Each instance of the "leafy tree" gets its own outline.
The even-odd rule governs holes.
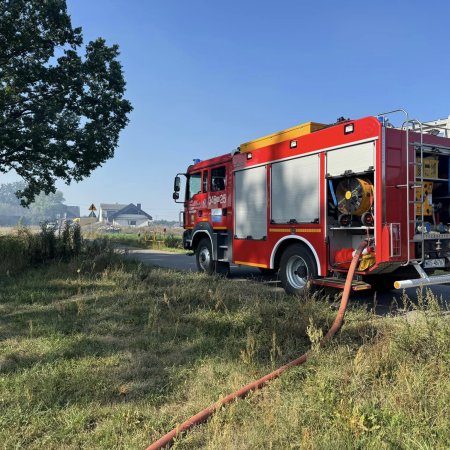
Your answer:
[[[62,192],[57,190],[55,193],[46,194],[42,192],[36,196],[33,202],[26,208],[22,207],[19,200],[16,195],[16,191],[23,190],[26,186],[25,182],[16,182],[12,183],[7,183],[0,185],[0,214],[7,215],[15,215],[23,216],[26,220],[36,224],[46,220],[55,220],[58,215],[62,218],[66,210],[65,200]]]
[[[119,53],[117,45],[107,46],[102,38],[86,44],[84,57],[78,55],[83,43],[81,28],[73,28],[68,14],[65,0],[0,0],[0,172],[5,173],[13,169],[27,184],[19,193],[23,205],[29,205],[40,191],[47,193],[55,192],[55,182],[58,177],[68,184],[73,180],[79,181],[88,176],[97,167],[113,156],[118,143],[119,133],[128,123],[127,115],[132,109],[130,102],[124,98],[125,84],[121,65],[117,59]]]
[[[66,208],[63,203],[65,200],[61,191],[57,191],[54,193],[46,194],[42,192],[38,195],[36,197],[34,201],[30,206],[30,211],[29,216],[32,223],[39,223],[46,220],[55,220],[59,214],[62,217]]]
[[[17,196],[17,192],[22,191],[26,188],[26,183],[22,181],[18,181],[20,182],[6,183],[0,185],[0,204],[10,205],[17,206],[21,203]]]

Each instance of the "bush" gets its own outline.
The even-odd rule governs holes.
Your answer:
[[[164,245],[169,248],[183,248],[182,244],[182,240],[180,236],[176,236],[172,234],[170,234],[166,236],[164,240]]]
[[[105,251],[109,246],[108,240],[104,239],[99,239],[88,242],[83,242],[80,227],[78,224],[70,226],[66,221],[60,234],[56,234],[56,228],[46,223],[42,223],[38,233],[34,233],[28,228],[24,227],[20,227],[15,234],[0,236],[0,275],[5,274],[9,275],[19,272],[32,265],[45,263],[57,259],[68,260],[73,257],[84,253],[90,256],[95,256]]]
[[[81,253],[82,243],[81,229],[80,225],[77,223],[72,226],[71,233],[73,234],[71,235],[72,239],[72,250],[74,255],[76,256],[80,254]]]
[[[23,269],[29,264],[29,242],[25,236],[18,234],[20,235],[14,236],[8,235],[4,236],[0,236],[0,274],[7,274],[21,271]]]
[[[44,262],[55,257],[56,253],[56,245],[55,228],[51,227],[45,222],[41,224],[41,230],[39,234],[36,239],[32,239],[32,235],[29,234],[29,239],[30,243],[35,243],[32,246],[32,258],[33,262]]]

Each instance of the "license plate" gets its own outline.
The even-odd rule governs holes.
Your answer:
[[[445,265],[445,260],[444,258],[440,258],[438,259],[433,259],[425,260],[423,264],[423,267],[426,268],[437,268],[444,267]]]

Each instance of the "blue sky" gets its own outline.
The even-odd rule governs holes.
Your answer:
[[[142,203],[143,209],[155,218],[177,220],[179,208],[171,199],[174,174],[185,170],[195,157],[204,159],[230,151],[241,143],[306,121],[333,122],[340,116],[356,118],[400,107],[406,108],[413,116],[426,121],[450,115],[450,3],[433,1],[380,1],[372,2],[228,0],[220,2],[211,0],[67,0],[73,26],[82,26],[86,42],[101,35],[110,44],[119,43],[127,85],[127,95],[134,107],[129,126],[123,131],[115,157],[93,173],[90,178],[69,187],[59,183],[68,203],[80,205],[85,214],[90,204],[103,202]]]

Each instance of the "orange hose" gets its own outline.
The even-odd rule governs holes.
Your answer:
[[[303,364],[308,359],[310,352],[306,352],[301,356],[261,378],[244,386],[238,390],[230,394],[196,414],[149,446],[145,450],[158,450],[171,444],[174,438],[197,425],[204,422],[215,412],[223,406],[238,398],[243,398],[249,393],[262,387],[272,380],[279,377],[281,374],[291,367]],[[332,325],[326,334],[321,340],[320,344],[321,348],[329,342],[342,325],[346,310],[354,273],[363,249],[368,245],[368,241],[363,240],[357,249],[351,263],[347,276],[339,309],[336,317]]]

